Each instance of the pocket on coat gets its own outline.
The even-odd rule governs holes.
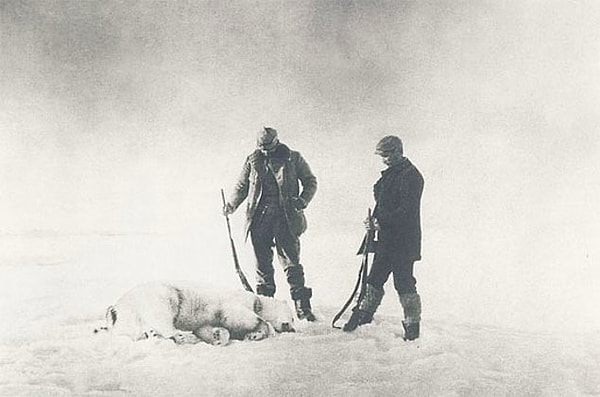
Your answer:
[[[289,227],[292,234],[298,236],[305,232],[307,228],[307,222],[306,217],[303,210],[291,209],[288,214]]]

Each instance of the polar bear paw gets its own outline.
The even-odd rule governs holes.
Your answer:
[[[196,330],[194,333],[199,339],[209,344],[216,346],[224,346],[228,344],[230,340],[230,333],[228,329],[221,327],[217,327],[205,326],[207,327],[202,327]]]
[[[197,336],[190,332],[186,332],[178,331],[170,337],[176,344],[194,344],[199,342],[200,340]]]
[[[163,337],[162,335],[152,328],[147,331],[143,333],[143,335],[142,339],[153,339],[158,338],[162,339]]]
[[[217,346],[223,346],[228,344],[230,339],[230,332],[226,329],[221,327],[217,327],[213,329],[212,338],[212,343],[210,344]]]
[[[250,332],[245,336],[244,340],[253,341],[258,341],[267,338],[270,334],[270,330],[268,324],[265,322],[260,322],[256,329]]]

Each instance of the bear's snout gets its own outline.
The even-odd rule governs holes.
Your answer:
[[[295,331],[291,324],[286,322],[281,324],[281,332],[295,332]]]

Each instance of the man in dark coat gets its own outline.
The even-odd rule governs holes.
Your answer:
[[[416,167],[403,155],[402,141],[397,136],[386,136],[376,145],[376,154],[381,156],[383,162],[388,168],[382,172],[381,177],[374,186],[375,206],[373,218],[365,221],[366,230],[376,230],[378,236],[373,264],[368,276],[366,290],[361,299],[353,309],[352,316],[344,327],[344,331],[352,331],[362,324],[370,323],[384,295],[383,287],[392,272],[394,279],[394,286],[398,294],[404,313],[405,340],[413,340],[419,337],[421,313],[421,300],[416,288],[416,280],[413,273],[414,262],[421,259],[421,243],[420,204],[424,183],[423,177]]]
[[[250,235],[256,260],[257,293],[266,296],[274,296],[276,290],[273,263],[273,247],[275,247],[280,262],[283,267],[290,289],[291,296],[294,301],[298,318],[314,321],[310,300],[312,296],[312,289],[305,286],[305,277],[303,267],[300,263],[300,243],[299,236],[307,229],[306,219],[303,211],[316,193],[317,181],[308,164],[300,153],[279,142],[276,129],[265,127],[259,131],[257,138],[257,149],[247,157],[237,182],[231,196],[223,209],[224,214],[232,214],[246,198],[246,237]]]

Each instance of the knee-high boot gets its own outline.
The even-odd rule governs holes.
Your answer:
[[[413,340],[418,338],[420,334],[421,308],[421,302],[420,295],[417,293],[399,294],[401,306],[402,304],[404,315],[404,321],[402,322],[405,333],[404,334],[404,339],[408,341]]]
[[[349,332],[355,330],[358,326],[369,323],[372,321],[374,314],[381,302],[384,295],[384,290],[375,287],[370,284],[367,284],[365,293],[362,298],[352,310],[354,310],[348,322],[343,327],[343,331]]]
[[[302,287],[291,291],[291,296],[294,301],[295,305],[296,313],[299,320],[305,319],[310,322],[316,321],[316,318],[312,311],[310,300],[312,296],[312,288]]]

